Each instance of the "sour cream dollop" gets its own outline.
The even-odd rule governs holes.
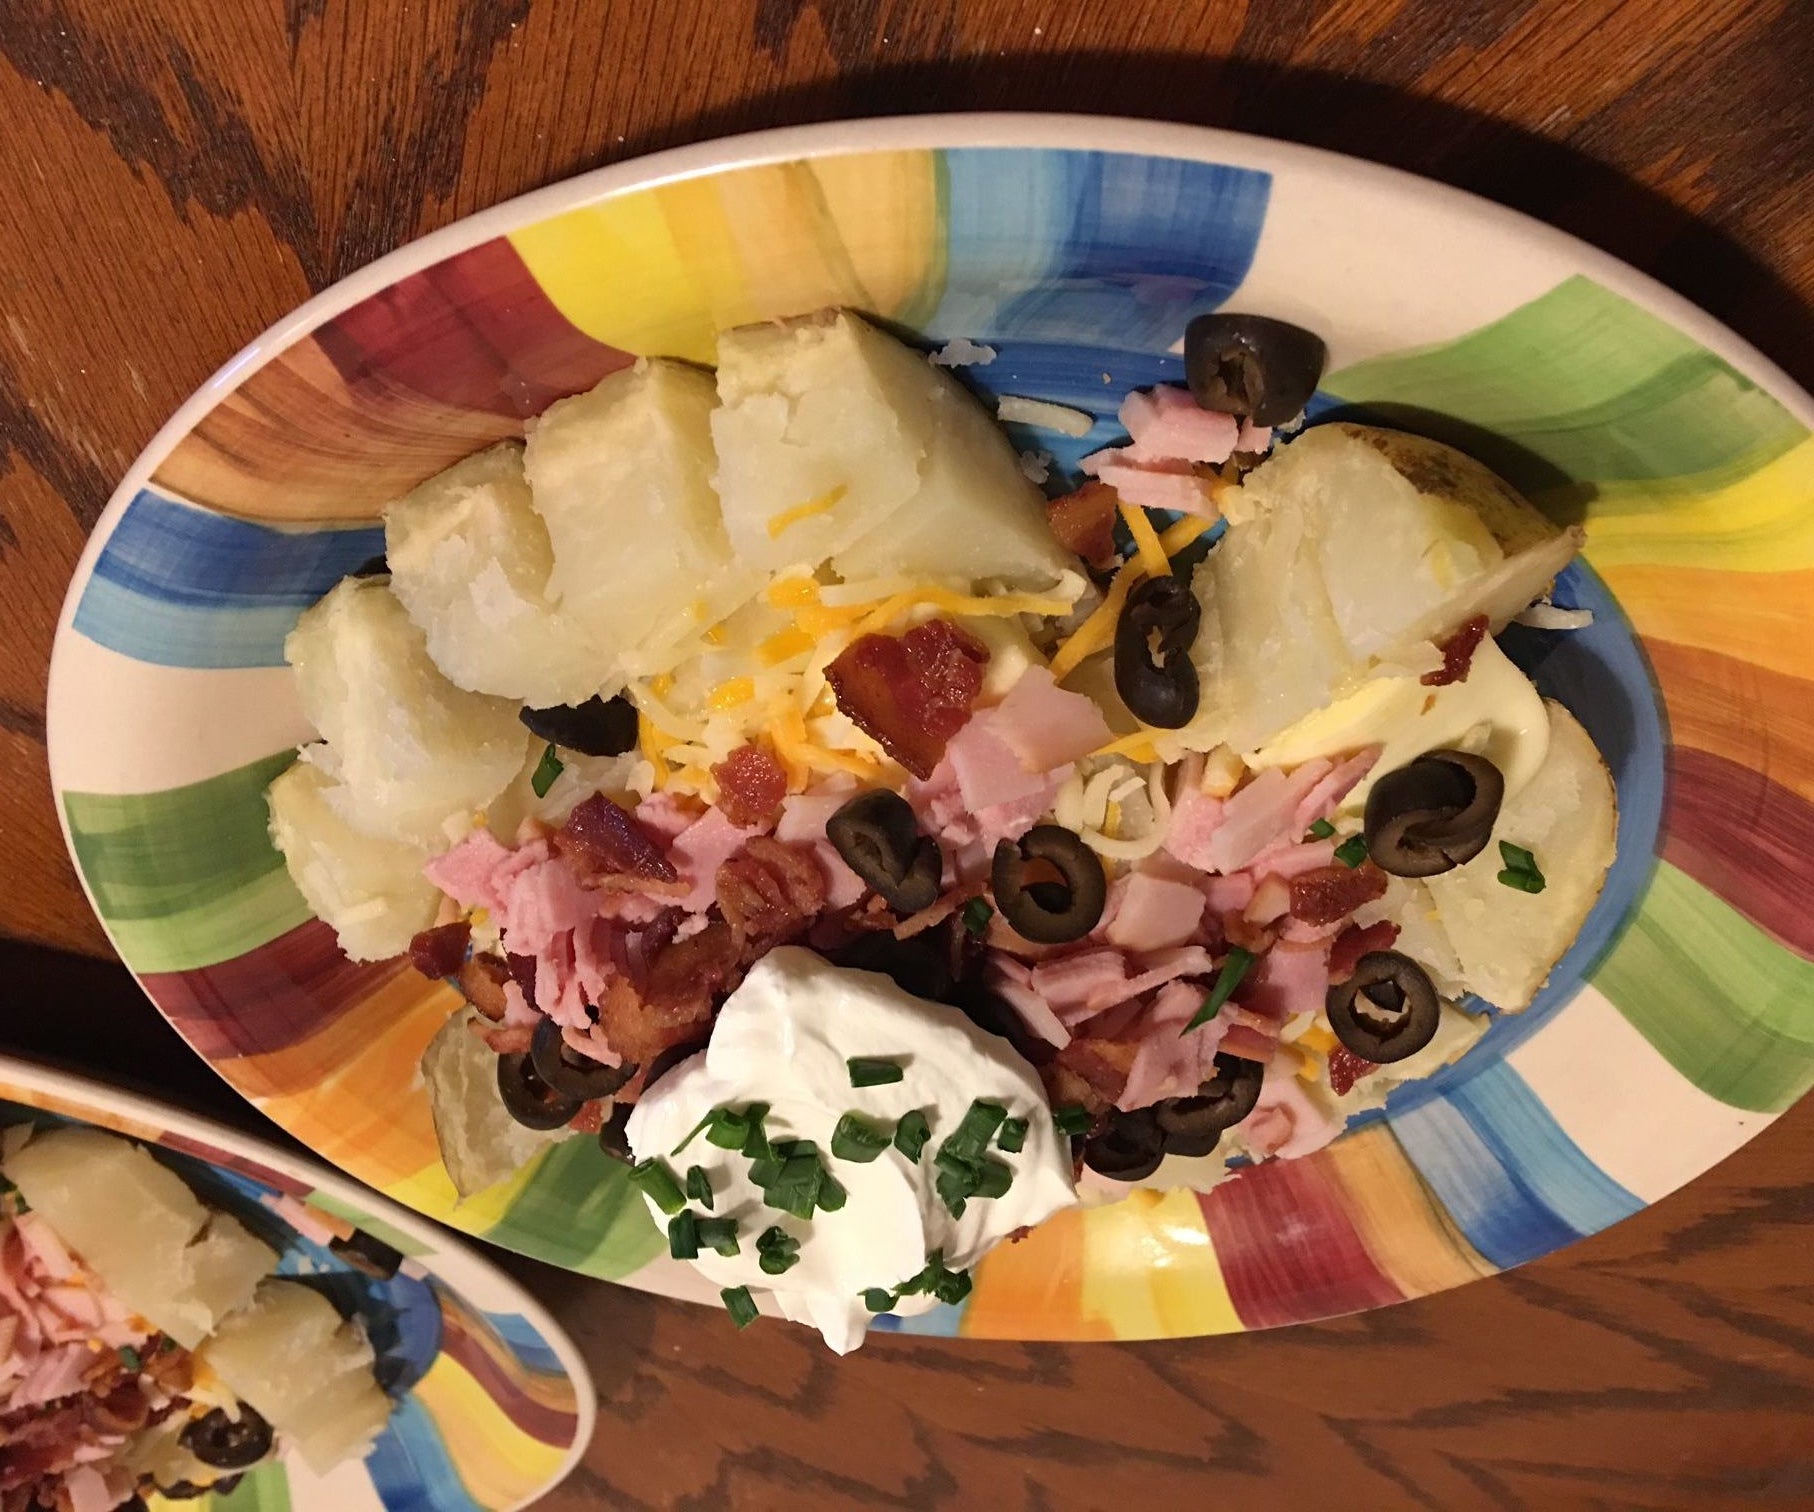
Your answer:
[[[638,1159],[664,1158],[678,1175],[696,1164],[706,1171],[714,1199],[709,1216],[736,1220],[740,1253],[727,1257],[704,1249],[693,1263],[713,1284],[772,1292],[784,1316],[814,1326],[841,1355],[860,1346],[872,1316],[861,1297],[866,1288],[891,1289],[921,1273],[935,1250],[949,1269],[966,1270],[1006,1236],[1076,1202],[1068,1141],[1058,1136],[1037,1074],[1001,1039],[984,1032],[956,1009],[913,997],[879,974],[838,967],[802,947],[781,947],[761,959],[722,1007],[706,1050],[668,1073],[639,1101],[627,1124],[627,1138]],[[746,1158],[696,1137],[678,1156],[673,1151],[714,1107],[768,1103],[768,1138],[810,1139],[849,1197],[843,1208],[804,1221],[765,1205]],[[935,1191],[935,1153],[977,1098],[999,1103],[1029,1126],[1021,1152],[990,1151],[1013,1171],[1012,1184],[1000,1198],[971,1198],[955,1219]],[[916,1164],[891,1146],[867,1164],[831,1155],[833,1127],[851,1110],[888,1129],[913,1109],[926,1114],[932,1134]],[[772,1225],[799,1240],[799,1262],[777,1277],[762,1272],[755,1240]],[[863,1089],[851,1086],[849,1058],[891,1059],[903,1068],[902,1081]],[[926,1311],[935,1300],[917,1295],[899,1300],[900,1313]],[[650,1211],[665,1229],[667,1217],[650,1201]]]

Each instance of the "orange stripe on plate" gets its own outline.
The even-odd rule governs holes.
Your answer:
[[[1807,632],[1809,609],[1814,605],[1814,570],[1769,574],[1674,567],[1624,566],[1606,569],[1602,575],[1645,641],[1660,639],[1746,662],[1789,678],[1814,679],[1814,639]]]
[[[1671,740],[1751,769],[1804,798],[1814,799],[1814,683],[1712,651],[1652,638],[1644,643],[1666,703]]]

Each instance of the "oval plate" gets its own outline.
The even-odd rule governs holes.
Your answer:
[[[500,1512],[536,1502],[572,1470],[590,1439],[595,1413],[593,1385],[577,1349],[543,1309],[504,1273],[434,1226],[326,1170],[245,1134],[108,1085],[0,1055],[0,1126],[82,1122],[149,1144],[210,1206],[232,1212],[281,1252],[278,1274],[306,1277],[363,1320],[378,1352],[378,1373],[396,1403],[389,1424],[364,1461],[343,1463],[323,1478],[289,1455],[252,1470],[231,1494],[178,1502],[150,1497],[153,1512]],[[405,1255],[395,1278],[374,1282],[272,1208],[283,1197],[306,1204],[327,1229],[359,1228]]]
[[[1569,237],[1459,192],[1331,154],[1201,129],[1062,117],[980,116],[834,124],[704,145],[598,171],[487,211],[398,251],[307,303],[228,363],[160,432],[116,493],[77,570],[56,642],[48,703],[52,776],[75,864],[122,957],[187,1040],[263,1111],[329,1158],[411,1207],[554,1263],[649,1289],[700,1294],[592,1140],[569,1140],[518,1178],[460,1207],[437,1156],[415,1061],[455,998],[402,965],[350,966],[300,901],[266,837],[262,789],[308,735],[280,649],[299,611],[382,545],[375,518],[387,499],[643,353],[710,360],[717,328],[834,305],[861,307],[932,343],[965,336],[998,352],[964,374],[980,388],[1087,408],[1098,424],[1078,442],[1016,431],[1063,468],[1116,435],[1115,408],[1126,389],[1182,376],[1174,348],[1190,315],[1225,304],[1296,320],[1326,337],[1332,363],[1312,418],[1343,406],[1458,441],[1554,512],[1587,519],[1591,545],[1559,595],[1597,610],[1592,631],[1515,639],[1514,653],[1586,721],[1620,781],[1620,860],[1592,919],[1537,1006],[1312,1159],[1267,1164],[1203,1197],[1182,1191],[1064,1215],[987,1260],[968,1304],[913,1321],[915,1330],[1026,1338],[1138,1338],[1253,1328],[1381,1306],[1523,1262],[1635,1212],[1731,1153],[1814,1082],[1814,892],[1814,644],[1802,621],[1814,593],[1814,404],[1748,345],[1652,281]]]

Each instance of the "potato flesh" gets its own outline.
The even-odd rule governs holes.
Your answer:
[[[681,363],[654,360],[609,376],[589,392],[556,402],[530,428],[525,457],[526,476],[554,554],[546,591],[562,618],[614,670],[627,659],[640,663],[690,630],[703,629],[755,591],[759,579],[732,554],[711,480],[714,464],[711,416],[718,400],[711,376]]]
[[[329,798],[336,785],[314,764],[301,760],[276,778],[267,790],[271,834],[292,879],[313,913],[334,929],[342,950],[353,960],[381,960],[405,951],[413,934],[432,925],[442,896],[421,874],[431,852],[423,847],[369,835],[348,826]]]
[[[244,1304],[277,1260],[276,1253],[227,1214],[210,1214],[178,1176],[130,1141],[98,1130],[73,1127],[37,1134],[5,1162],[6,1175],[50,1227],[96,1274],[121,1303],[187,1348],[196,1345],[228,1314]]]
[[[307,1286],[272,1278],[262,1283],[249,1305],[226,1320],[198,1352],[203,1364],[267,1419],[319,1474],[375,1437],[388,1417],[389,1402],[371,1375],[374,1353],[359,1324],[343,1321],[331,1302]]]
[[[520,445],[503,443],[465,459],[420,485],[385,510],[386,552],[393,592],[425,635],[429,656],[455,686],[540,707],[582,701],[600,689],[609,668],[587,636],[556,611],[546,591],[554,560],[547,527],[533,505]]]
[[[323,793],[332,808],[352,827],[368,834],[438,849],[446,844],[445,822],[480,808],[508,784],[521,765],[528,740],[513,703],[457,688],[434,666],[423,635],[382,579],[348,579],[303,614],[285,643],[304,711],[328,745],[305,748],[305,756],[338,784]]]
[[[437,1142],[444,1164],[459,1197],[463,1200],[511,1176],[544,1148],[566,1135],[566,1129],[547,1132],[529,1130],[509,1116],[497,1092],[497,1058],[468,1027],[476,1015],[469,1009],[454,1013],[437,1032],[422,1055],[421,1067]]]

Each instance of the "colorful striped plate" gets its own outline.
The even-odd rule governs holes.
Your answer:
[[[1595,914],[1538,1005],[1311,1160],[1266,1165],[1202,1198],[1183,1191],[1065,1215],[987,1261],[967,1306],[915,1321],[916,1330],[1030,1338],[1133,1338],[1259,1327],[1362,1309],[1433,1291],[1538,1256],[1639,1209],[1731,1153],[1814,1081],[1814,641],[1803,623],[1814,596],[1814,404],[1753,349],[1645,277],[1572,239],[1469,196],[1330,154],[1196,129],[1077,118],[990,116],[837,124],[691,148],[599,171],[503,205],[407,247],[320,295],[234,358],[159,434],[117,492],[76,573],[56,646],[49,694],[52,774],[75,863],[121,954],[187,1040],[263,1110],[323,1154],[404,1204],[558,1264],[654,1290],[690,1289],[618,1172],[584,1139],[560,1146],[508,1184],[460,1206],[437,1157],[415,1063],[453,998],[400,965],[353,967],[304,907],[267,840],[261,791],[307,735],[279,649],[299,610],[382,544],[375,516],[388,498],[644,353],[711,359],[716,329],[836,303],[865,309],[930,343],[966,336],[999,354],[966,374],[981,390],[1056,400],[1099,417],[1084,439],[1016,432],[1065,469],[1111,436],[1124,390],[1181,376],[1174,348],[1190,315],[1222,305],[1288,317],[1325,335],[1333,360],[1312,418],[1340,409],[1435,433],[1473,450],[1556,514],[1586,519],[1592,544],[1559,596],[1597,610],[1591,631],[1510,638],[1515,656],[1585,721],[1617,773],[1621,858]]]
[[[434,1226],[318,1166],[249,1136],[135,1094],[8,1056],[0,1056],[0,1127],[80,1122],[124,1134],[149,1146],[210,1205],[236,1214],[281,1253],[279,1274],[306,1278],[329,1294],[344,1313],[361,1315],[378,1354],[378,1377],[396,1403],[388,1426],[363,1462],[347,1462],[320,1477],[289,1455],[250,1471],[230,1494],[183,1501],[149,1498],[152,1512],[499,1512],[536,1502],[574,1467],[590,1438],[596,1408],[590,1377],[576,1348],[544,1310],[504,1273]],[[285,1198],[308,1205],[329,1228],[351,1224],[404,1254],[403,1265],[390,1281],[375,1281],[296,1228],[273,1207]]]

